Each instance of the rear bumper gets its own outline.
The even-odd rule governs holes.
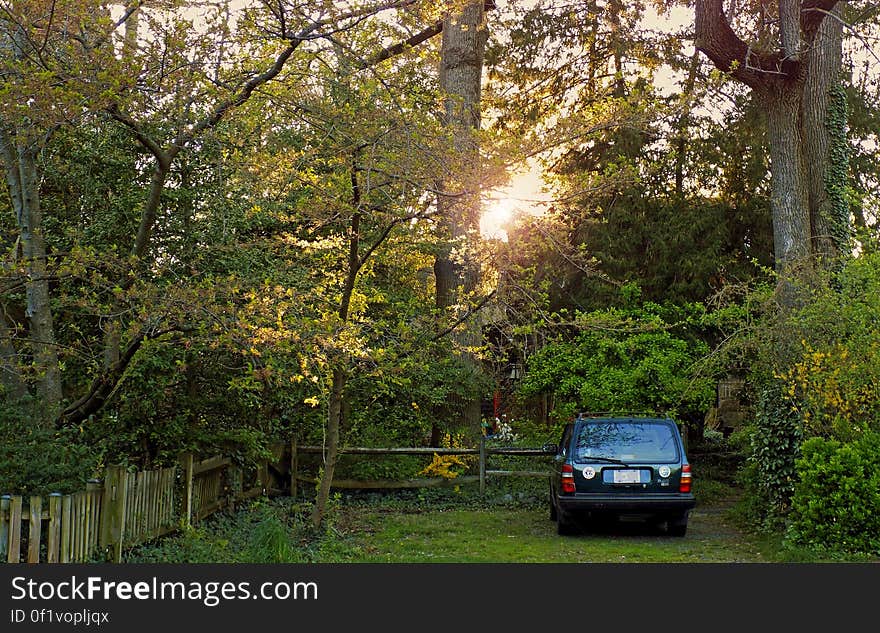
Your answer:
[[[559,496],[557,508],[567,513],[578,512],[618,512],[649,513],[680,512],[693,508],[696,503],[694,494],[658,494],[635,496],[591,494],[578,494],[567,496]]]

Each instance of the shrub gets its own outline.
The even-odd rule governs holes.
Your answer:
[[[710,376],[695,376],[693,370],[698,361],[708,354],[708,346],[693,334],[703,312],[699,305],[669,308],[647,303],[640,308],[625,310],[608,310],[578,315],[576,321],[577,333],[572,336],[560,336],[528,358],[526,374],[518,388],[519,397],[526,399],[543,394],[552,394],[554,403],[551,418],[558,421],[571,419],[578,411],[651,411],[683,418],[695,417],[701,420],[713,400],[714,383]]]
[[[880,399],[876,384],[880,383],[880,332],[876,325],[880,316],[880,257],[875,244],[865,244],[864,252],[830,271],[817,270],[796,284],[798,301],[790,307],[781,306],[771,287],[763,284],[743,295],[743,310],[738,320],[736,310],[718,311],[733,320],[723,322],[727,332],[731,332],[717,358],[746,372],[749,400],[755,403],[755,420],[748,425],[747,465],[742,478],[748,489],[747,502],[753,518],[765,527],[785,527],[799,475],[795,465],[805,438],[820,437],[847,445],[870,432],[880,432]]]
[[[768,527],[779,524],[789,509],[797,477],[796,462],[803,435],[800,419],[792,410],[787,399],[782,395],[780,383],[770,383],[759,391],[754,426],[750,435],[750,445],[745,476],[747,488],[751,491],[757,503],[757,519]]]
[[[802,447],[801,456],[796,463],[798,479],[794,488],[791,517],[788,533],[789,540],[795,544],[850,553],[880,553],[880,433],[868,432],[857,440],[849,443],[817,437],[807,440]]]
[[[69,493],[84,490],[87,480],[95,475],[99,458],[97,452],[82,440],[80,429],[66,429],[60,430],[35,426],[25,411],[0,408],[0,494],[33,495],[46,495],[53,492]]]

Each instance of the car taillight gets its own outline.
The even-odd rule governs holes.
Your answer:
[[[691,492],[692,480],[691,466],[688,464],[683,465],[680,479],[679,492],[682,493],[687,493]]]
[[[569,464],[564,464],[562,467],[561,483],[562,491],[565,493],[575,493],[574,472],[573,467]]]

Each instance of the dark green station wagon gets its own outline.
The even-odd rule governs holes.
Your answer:
[[[695,498],[691,490],[692,475],[678,427],[672,419],[641,415],[583,414],[565,426],[559,446],[548,445],[547,450],[555,453],[550,495],[550,516],[556,521],[558,534],[569,534],[575,529],[575,519],[589,520],[603,518],[638,518],[659,524],[665,523],[668,535],[682,536],[686,533],[690,509],[695,506]]]

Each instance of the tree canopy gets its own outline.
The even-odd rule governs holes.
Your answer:
[[[718,378],[735,372],[752,382],[757,424],[845,443],[877,426],[853,421],[876,413],[870,334],[859,328],[875,307],[860,298],[874,283],[878,232],[880,84],[876,70],[880,16],[874,3],[812,0],[505,2],[453,0],[241,1],[136,0],[131,2],[0,0],[0,138],[6,186],[0,201],[0,418],[9,436],[38,437],[82,472],[97,462],[168,464],[183,450],[222,450],[245,462],[265,457],[271,440],[295,437],[329,446],[312,521],[322,523],[339,448],[349,443],[432,445],[457,432],[472,443],[479,432],[480,406],[502,391],[515,413],[549,426],[580,408],[653,408],[670,412],[701,430]],[[549,202],[520,207],[501,240],[479,235],[480,216],[518,169],[535,163],[542,171]],[[845,315],[852,328],[833,327],[831,314]],[[780,468],[795,472],[796,449]],[[786,427],[795,403],[797,430]]]

